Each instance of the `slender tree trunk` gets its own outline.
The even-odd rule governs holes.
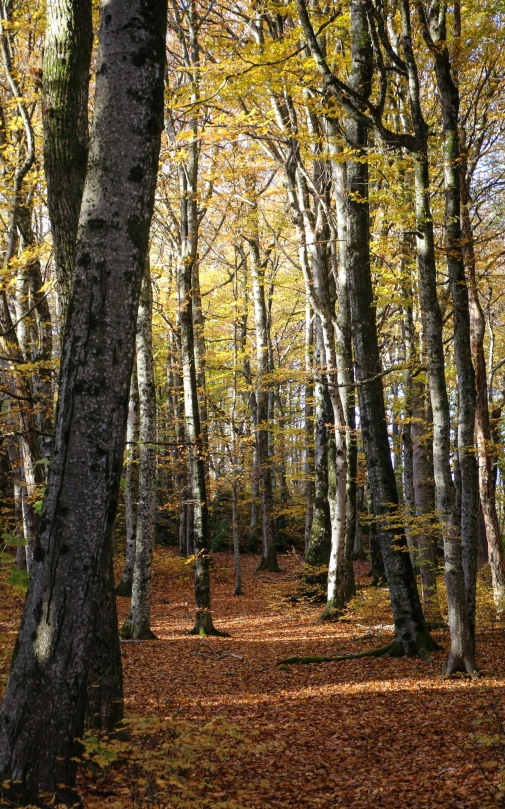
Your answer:
[[[313,514],[308,547],[305,556],[305,561],[308,566],[317,569],[328,565],[331,551],[331,534],[330,515],[328,499],[328,431],[327,426],[330,415],[330,406],[325,379],[316,379],[314,389],[315,401],[315,486]],[[318,367],[324,366],[324,350],[319,319],[316,314],[315,339],[315,353],[314,360]],[[315,570],[311,572],[309,568],[306,575],[307,583],[320,578]]]
[[[304,473],[305,477],[305,513],[304,546],[306,555],[309,547],[311,526],[313,518],[314,498],[315,453],[314,448],[314,407],[313,403],[314,393],[314,385],[308,381],[312,375],[314,331],[313,315],[307,300],[306,307],[305,348],[305,369],[307,376],[304,394],[304,419],[305,441]]]
[[[194,348],[194,332],[192,306],[192,252],[183,259],[179,267],[179,312],[181,332],[181,352],[182,358],[186,432],[188,442],[192,493],[193,538],[195,561],[195,588],[196,620],[191,634],[214,635],[221,634],[213,626],[210,597],[210,534],[204,456],[200,418]],[[187,242],[187,250],[195,249],[197,243],[191,237],[197,224],[196,198],[191,198],[188,207],[187,232],[189,236]]]
[[[489,410],[485,354],[484,349],[485,321],[478,294],[473,236],[468,205],[469,201],[465,182],[463,182],[461,215],[464,255],[467,274],[470,318],[470,338],[476,385],[476,400],[475,425],[477,441],[479,488],[481,510],[487,541],[488,556],[491,572],[494,599],[498,616],[503,616],[505,608],[505,556],[496,507],[495,490],[493,475],[493,459],[491,451],[492,437]]]
[[[163,115],[166,4],[153,0],[148,7],[137,0],[108,0],[103,4],[100,30],[93,131],[76,254],[76,270],[62,358],[53,456],[36,546],[30,586],[25,605],[12,668],[0,715],[0,770],[3,780],[13,779],[7,799],[33,803],[40,792],[56,793],[56,801],[75,803],[75,739],[82,735],[103,549],[110,542],[120,482],[139,293],[147,256],[149,228],[153,207]]]
[[[356,593],[353,564],[354,541],[356,529],[356,486],[357,464],[356,417],[355,408],[356,398],[355,393],[352,348],[352,334],[347,261],[347,175],[346,164],[340,160],[334,161],[332,166],[336,201],[338,252],[337,294],[338,298],[336,341],[337,363],[339,371],[338,377],[347,431],[346,449],[347,453],[346,530],[343,573],[344,585],[344,596],[346,601]],[[340,148],[334,151],[342,152]]]
[[[137,352],[137,371],[139,406],[139,469],[135,559],[130,612],[121,631],[122,637],[140,640],[149,640],[155,637],[150,628],[152,569],[152,562],[155,536],[156,486],[156,396],[154,378],[154,367],[152,343],[152,290],[149,266],[147,262],[141,293],[138,313],[136,346]]]
[[[125,503],[126,543],[125,563],[122,577],[116,588],[116,596],[131,597],[132,593],[134,567],[135,561],[139,487],[139,394],[137,376],[136,363],[134,363],[130,386],[128,417],[126,438]]]
[[[418,564],[421,577],[423,607],[428,624],[433,628],[442,624],[442,618],[438,601],[436,576],[438,563],[437,554],[436,535],[433,527],[435,511],[434,475],[432,449],[432,423],[431,408],[424,385],[416,381],[413,388],[413,425],[412,423],[415,513],[419,526],[417,530]]]
[[[266,386],[265,376],[269,371],[267,314],[264,285],[264,264],[261,260],[257,233],[247,239],[250,250],[253,285],[257,356],[256,409],[256,451],[258,460],[262,537],[262,558],[257,570],[265,569],[271,572],[279,572],[275,543],[275,534],[272,516],[273,502],[271,461],[269,455],[269,392]]]
[[[25,271],[29,293],[30,306],[33,310],[34,321],[31,330],[33,336],[31,341],[30,354],[32,362],[42,364],[32,375],[33,392],[38,404],[36,420],[40,432],[39,437],[40,453],[45,479],[47,474],[51,452],[53,428],[53,390],[50,367],[53,345],[51,315],[47,295],[42,291],[43,283],[40,259],[35,256],[26,261]],[[20,233],[20,251],[37,245],[32,223],[32,207],[30,199],[26,206],[20,207],[16,225]]]
[[[65,318],[73,282],[77,230],[87,166],[89,134],[88,129],[88,95],[91,53],[93,38],[91,0],[49,0],[47,4],[47,25],[43,56],[43,82],[42,105],[44,132],[44,164],[46,177],[48,205],[55,253],[56,272],[62,317]]]
[[[457,384],[460,401],[458,421],[458,459],[462,483],[461,516],[459,521],[449,463],[449,409],[445,384],[441,316],[436,291],[436,271],[432,224],[428,192],[427,128],[423,120],[424,152],[416,157],[416,210],[417,228],[424,238],[417,237],[420,265],[421,293],[425,312],[431,397],[434,421],[434,463],[438,507],[446,522],[445,553],[445,577],[448,596],[451,650],[443,671],[448,675],[461,670],[475,673],[475,593],[478,501],[478,482],[474,451],[475,383],[470,346],[470,331],[467,290],[461,249],[459,151],[458,128],[459,94],[451,76],[449,56],[445,39],[445,9],[429,29],[422,7],[417,6],[423,36],[434,57],[436,78],[441,100],[444,138],[444,156],[446,199],[446,255],[453,307],[455,360],[457,368]],[[405,32],[404,41],[411,50],[409,11],[404,0],[403,23]],[[414,103],[419,107],[419,89],[417,72],[413,64],[409,69],[417,87]],[[414,62],[410,49],[408,62]]]
[[[424,316],[425,334],[427,346],[428,373],[433,420],[433,460],[438,509],[444,525],[445,578],[448,598],[451,641],[451,650],[444,669],[449,675],[461,669],[474,673],[475,669],[474,653],[468,617],[455,491],[450,465],[450,413],[445,378],[445,361],[443,345],[442,320],[437,294],[437,286],[433,228],[429,198],[429,184],[427,154],[415,158],[416,209],[417,244],[421,299]]]

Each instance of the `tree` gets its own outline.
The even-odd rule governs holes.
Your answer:
[[[42,104],[44,131],[44,163],[47,185],[48,206],[54,243],[57,281],[63,322],[68,308],[73,279],[77,231],[88,156],[88,91],[91,54],[93,38],[91,0],[50,0],[47,4],[47,33],[44,47]]]
[[[166,6],[161,0],[146,6],[137,0],[112,0],[102,6],[93,130],[77,240],[75,277],[62,359],[53,458],[35,551],[32,577],[17,643],[16,653],[0,717],[0,769],[4,779],[16,780],[10,792],[31,803],[41,791],[55,792],[63,802],[73,801],[75,740],[83,731],[93,626],[98,602],[97,575],[111,540],[121,472],[138,300],[147,257],[149,230],[153,206],[163,114]]]
[[[152,340],[152,291],[149,264],[147,261],[141,293],[137,323],[136,357],[139,406],[139,463],[135,553],[131,605],[129,614],[121,632],[123,637],[141,640],[151,639],[155,637],[150,628],[152,561],[155,537],[156,483],[156,395],[154,379],[154,366]]]

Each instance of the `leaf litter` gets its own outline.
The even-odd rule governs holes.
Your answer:
[[[242,809],[315,809],[319,807],[374,807],[413,809],[480,809],[505,806],[505,628],[483,619],[478,626],[477,661],[483,675],[477,681],[464,677],[444,680],[440,675],[449,640],[446,630],[433,633],[443,648],[427,663],[419,659],[357,659],[317,665],[278,666],[278,660],[294,655],[331,656],[370,649],[393,638],[387,590],[369,587],[366,563],[355,563],[359,591],[345,617],[336,623],[320,622],[321,605],[292,599],[301,562],[293,553],[281,557],[281,574],[255,574],[258,558],[248,554],[242,558],[244,596],[232,597],[234,579],[233,558],[224,552],[214,555],[212,600],[214,623],[231,637],[210,639],[187,635],[192,625],[192,566],[183,565],[172,550],[156,548],[151,626],[158,640],[122,645],[127,733],[106,741],[88,737],[80,783],[86,808],[123,807]],[[3,586],[0,604],[0,685],[4,689],[22,603],[21,595]],[[119,621],[125,618],[129,600],[118,597]]]

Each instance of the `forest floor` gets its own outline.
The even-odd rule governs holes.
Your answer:
[[[483,623],[478,635],[478,663],[482,677],[442,679],[440,674],[448,645],[447,632],[434,633],[442,648],[429,664],[419,659],[362,659],[316,665],[278,666],[278,661],[290,655],[339,655],[385,645],[393,635],[386,591],[370,588],[366,563],[356,563],[359,592],[344,620],[334,623],[318,622],[321,606],[292,600],[302,560],[293,554],[281,557],[281,574],[255,573],[257,557],[243,556],[243,597],[233,597],[233,556],[216,553],[212,578],[213,613],[216,626],[231,635],[225,638],[187,636],[192,624],[192,570],[168,550],[156,549],[152,622],[157,641],[122,643],[126,710],[132,732],[128,742],[99,742],[94,736],[87,741],[88,756],[102,767],[88,766],[81,777],[86,807],[124,807],[242,809],[324,809],[332,807],[368,807],[460,809],[505,806],[500,784],[505,778],[505,627]],[[5,590],[0,602],[1,686],[5,685],[21,597],[6,599]],[[128,601],[118,598],[120,619],[125,617]]]

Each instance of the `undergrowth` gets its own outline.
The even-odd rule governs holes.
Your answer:
[[[86,809],[99,809],[107,798],[107,805],[119,809],[242,809],[248,806],[246,790],[239,792],[239,799],[229,800],[226,788],[227,763],[243,754],[248,757],[265,754],[267,747],[254,741],[255,732],[251,732],[247,738],[221,717],[216,717],[200,722],[186,718],[176,711],[164,715],[162,710],[156,715],[127,717],[123,722],[121,731],[114,736],[88,732],[81,741],[83,751],[80,760],[80,787],[86,792]]]

